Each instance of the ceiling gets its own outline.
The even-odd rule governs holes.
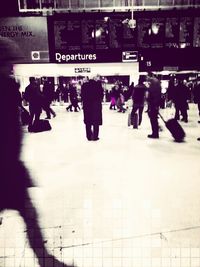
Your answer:
[[[49,13],[57,12],[80,11],[111,11],[115,10],[117,11],[138,10],[150,10],[167,9],[171,9],[175,8],[180,9],[195,7],[200,7],[200,0],[18,0],[19,10],[21,12],[51,12]]]

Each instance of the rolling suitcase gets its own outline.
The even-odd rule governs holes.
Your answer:
[[[177,142],[183,142],[185,135],[185,133],[183,129],[176,119],[173,119],[173,118],[166,121],[164,120],[163,116],[159,113],[160,118],[162,119],[165,124],[167,128],[168,129],[175,140]]]
[[[40,120],[35,122],[34,121],[33,125],[28,127],[28,131],[31,132],[36,132],[34,133],[40,132],[47,131],[52,129],[50,124],[48,120]]]

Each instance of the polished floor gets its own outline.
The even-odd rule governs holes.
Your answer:
[[[196,105],[190,104],[188,123],[180,122],[186,133],[185,143],[175,143],[161,120],[162,129],[159,139],[148,139],[147,135],[151,132],[148,116],[144,112],[142,125],[137,130],[127,126],[128,112],[122,114],[110,109],[108,104],[103,104],[103,125],[100,129],[100,141],[86,141],[82,110],[78,113],[65,111],[66,105],[56,105],[52,107],[56,111],[57,117],[51,119],[52,131],[40,133],[28,133],[25,126],[22,158],[28,167],[37,186],[29,189],[33,202],[38,210],[41,227],[47,243],[48,250],[64,263],[73,263],[78,267],[200,267],[200,142],[196,140],[200,135],[200,126],[197,122],[199,119]],[[0,267],[39,267],[27,241],[23,221],[16,211],[5,211],[0,214],[1,219],[0,232]],[[168,108],[161,111],[165,118],[173,117],[174,110]]]

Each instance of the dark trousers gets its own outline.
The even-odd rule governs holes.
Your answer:
[[[151,108],[148,112],[148,113],[150,120],[152,131],[152,135],[157,136],[159,136],[159,132],[158,119],[158,109],[154,108],[153,109]]]
[[[131,113],[131,118],[133,118],[138,109],[139,122],[137,123],[140,125],[142,121],[142,115],[144,107],[145,106],[140,106],[134,105],[136,106],[133,106]]]
[[[176,104],[175,105],[175,119],[179,120],[180,118],[180,113],[182,116],[182,120],[187,121],[188,119],[187,108],[187,104],[182,105]]]
[[[41,110],[40,109],[36,109],[32,108],[29,104],[29,109],[30,117],[29,126],[33,124],[34,121],[37,121],[35,122],[39,121],[41,113]]]
[[[90,124],[86,124],[86,136],[88,140],[96,140],[98,139],[99,131],[99,125],[95,124],[95,125]]]
[[[200,117],[200,102],[197,103],[199,114]]]

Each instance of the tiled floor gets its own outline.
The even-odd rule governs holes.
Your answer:
[[[40,224],[46,239],[48,250],[64,263],[73,263],[79,267],[200,267],[200,166],[199,162],[200,144],[196,139],[200,136],[200,124],[197,123],[198,117],[197,107],[191,103],[190,107],[188,124],[181,123],[185,130],[187,136],[184,143],[175,143],[161,121],[163,128],[159,140],[152,140],[147,138],[147,134],[151,133],[149,120],[145,112],[140,129],[133,129],[127,126],[127,113],[123,114],[109,109],[109,105],[103,104],[103,125],[100,129],[100,140],[96,142],[89,142],[85,137],[85,131],[82,112],[66,112],[65,106],[52,106],[58,115],[51,121],[52,131],[34,134],[25,131],[22,157],[28,167],[37,186],[29,190],[40,216]],[[0,267],[38,267],[38,263],[33,254],[26,239],[23,221],[15,211],[5,211],[0,215],[3,219],[0,228]],[[173,108],[160,111],[168,118],[173,115]]]

